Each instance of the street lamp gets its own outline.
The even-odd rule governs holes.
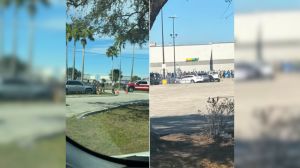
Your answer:
[[[173,38],[173,46],[174,60],[174,78],[176,78],[176,59],[175,54],[176,56],[175,51],[175,39],[178,35],[179,34],[175,34],[175,26],[174,22],[177,17],[173,16],[172,16],[168,18],[172,19],[173,25],[173,33],[169,35]]]
[[[162,37],[162,48],[163,62],[162,69],[163,67],[163,79],[167,78],[165,76],[165,70],[166,66],[165,68],[165,63],[164,48],[164,35],[163,20],[163,8],[161,8],[161,23]]]

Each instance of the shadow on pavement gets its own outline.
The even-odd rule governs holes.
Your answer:
[[[171,167],[169,168],[182,167],[188,168],[197,167],[212,167],[221,168],[233,167],[234,157],[234,144],[233,139],[222,139],[224,138],[213,139],[207,136],[206,131],[208,126],[207,119],[202,115],[195,115],[179,116],[155,118],[151,118],[151,168]]]

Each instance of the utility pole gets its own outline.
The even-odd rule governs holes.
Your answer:
[[[176,56],[175,51],[175,39],[178,35],[179,34],[175,34],[175,23],[174,25],[175,19],[178,17],[172,16],[168,18],[172,19],[173,25],[173,32],[174,33],[170,34],[173,39],[173,46],[174,60],[174,78],[176,78],[176,58],[175,54]]]
[[[133,75],[134,63],[134,59],[135,55],[134,57],[135,51],[135,45],[133,45],[133,50],[132,61],[131,74],[131,79],[130,79],[132,83],[133,81]]]
[[[262,53],[263,49],[262,34],[261,25],[258,26],[257,40],[256,47],[257,61],[262,62],[263,60],[263,51]]]
[[[166,67],[165,62],[164,47],[164,35],[163,20],[163,8],[161,8],[161,23],[162,37],[162,48],[163,62],[162,66],[163,70],[163,79],[165,79],[166,78],[165,73],[165,69]]]
[[[120,49],[120,53],[119,58],[120,56],[120,61],[119,74],[119,91],[121,88],[121,46]]]

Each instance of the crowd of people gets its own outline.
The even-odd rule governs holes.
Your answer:
[[[220,79],[221,78],[234,78],[234,71],[232,70],[220,70],[216,71],[185,71],[177,73],[177,78],[179,78],[186,75],[197,75],[206,74],[210,74],[211,72],[218,73]],[[174,74],[173,72],[172,75]]]
[[[234,70],[220,70],[216,71],[178,71],[176,74],[176,78],[182,78],[183,76],[190,75],[196,75],[209,74],[213,72],[218,74],[219,78],[234,78]],[[150,75],[150,83],[153,84],[159,84],[160,82],[163,78],[163,74],[161,73],[157,73],[151,72]],[[175,81],[175,74],[173,73],[169,73],[169,72],[165,74],[166,78],[168,82],[168,83],[172,83],[172,81]]]

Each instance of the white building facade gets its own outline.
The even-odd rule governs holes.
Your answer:
[[[213,61],[213,68],[215,71],[222,70],[234,70],[234,43],[229,42],[227,43],[206,44],[194,45],[177,45],[175,48],[175,53],[176,71],[180,70],[188,72],[189,71],[210,71],[210,66],[211,54]],[[150,72],[159,73],[163,73],[163,67],[165,67],[167,73],[174,73],[174,50],[173,46],[164,46],[165,65],[163,65],[163,61],[162,46],[150,45]]]
[[[235,13],[235,39],[236,43],[235,50],[235,58],[236,62],[244,61],[251,62],[256,62],[259,51],[260,53],[264,61],[275,63],[286,61],[295,62],[300,60],[300,25],[299,21],[300,15],[300,11],[296,10],[282,10],[278,11],[267,11],[255,12]],[[258,43],[261,43],[261,48],[258,52]]]

